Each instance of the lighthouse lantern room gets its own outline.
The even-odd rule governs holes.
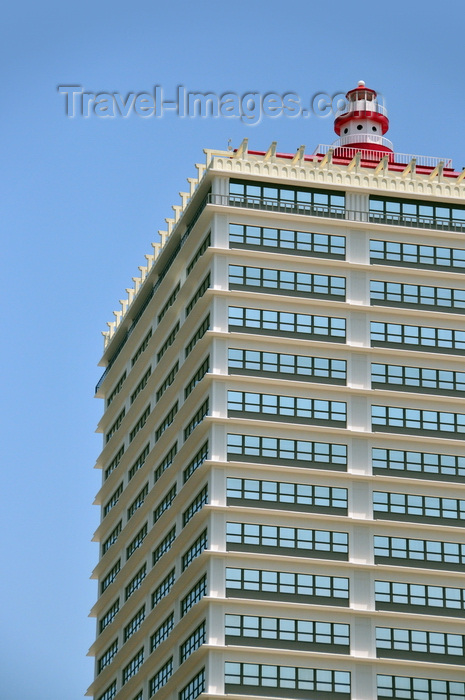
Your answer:
[[[334,129],[339,138],[333,143],[333,147],[341,151],[341,156],[344,149],[381,152],[388,154],[393,153],[392,142],[383,136],[388,131],[389,123],[385,107],[378,102],[376,91],[366,87],[364,81],[359,81],[357,88],[350,90],[346,95],[347,107],[345,112],[336,117],[334,124]]]

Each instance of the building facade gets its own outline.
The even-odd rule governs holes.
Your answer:
[[[266,152],[249,151],[246,140],[236,151],[209,151],[162,235],[105,335],[104,373],[96,389],[105,407],[99,426],[104,445],[96,466],[102,470],[102,485],[96,497],[102,519],[95,535],[101,555],[92,577],[98,580],[98,598],[91,613],[96,619],[95,678],[87,693],[97,700],[193,700],[200,695],[336,700],[390,698],[413,700],[465,700],[465,460],[464,357],[465,349],[465,179],[445,160],[397,155],[385,137],[388,120],[374,93],[362,84],[348,94],[348,111],[335,121],[340,140],[307,156],[303,146],[293,155],[278,154],[274,142]]]

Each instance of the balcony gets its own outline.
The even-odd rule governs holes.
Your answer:
[[[208,197],[208,203],[224,206],[244,207],[252,209],[310,216],[314,216],[360,222],[374,223],[459,232],[465,232],[465,222],[460,220],[442,219],[438,217],[426,216],[417,216],[398,213],[391,213],[367,212],[352,210],[342,207],[319,204],[315,205],[299,204],[260,197],[254,197],[238,195],[223,195],[211,193]]]

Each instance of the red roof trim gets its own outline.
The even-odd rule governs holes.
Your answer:
[[[348,165],[351,161],[353,157],[343,156],[333,156],[333,163],[337,165]],[[398,163],[392,161],[388,163],[388,170],[401,172],[406,168],[406,163]],[[361,157],[361,166],[363,167],[375,169],[380,161],[366,160]],[[434,167],[417,165],[415,170],[419,174],[430,174],[434,169]],[[443,172],[443,176],[456,178],[460,176],[461,172],[455,171],[451,168],[444,168]],[[325,154],[305,155],[304,161],[320,161],[324,159]],[[291,154],[283,153],[276,153],[276,157],[279,158],[291,160],[295,157],[295,153]],[[264,156],[267,151],[258,151],[248,150],[247,153],[253,155]],[[380,151],[380,160],[384,152]],[[360,148],[361,152],[364,149]],[[392,154],[395,156],[395,152]]]

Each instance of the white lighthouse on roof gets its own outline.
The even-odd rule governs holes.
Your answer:
[[[389,122],[386,109],[378,103],[376,91],[365,87],[364,81],[359,81],[357,88],[351,90],[346,94],[347,104],[347,111],[335,118],[334,129],[339,138],[332,145],[337,149],[348,148],[352,150],[375,151],[389,154],[393,152],[392,143],[383,135],[389,130]]]

